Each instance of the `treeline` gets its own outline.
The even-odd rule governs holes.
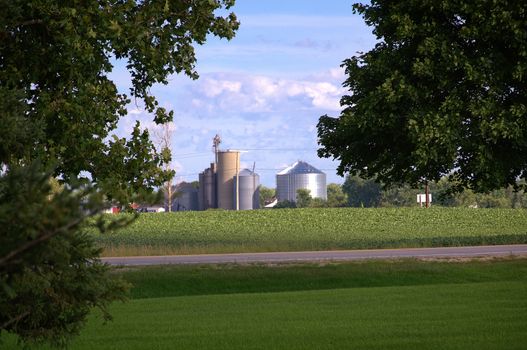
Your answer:
[[[308,190],[298,190],[296,202],[284,201],[277,204],[274,208],[315,207],[407,207],[418,206],[417,195],[425,192],[424,188],[413,188],[408,185],[395,186],[387,188],[371,179],[363,179],[357,176],[347,176],[345,182],[341,185],[332,183],[327,186],[327,201],[319,198],[312,198]],[[522,190],[516,192],[512,186],[487,193],[476,193],[470,189],[464,189],[460,192],[453,191],[453,184],[444,178],[439,181],[429,183],[429,191],[432,195],[432,206],[458,207],[489,208],[527,208],[527,194]],[[261,204],[269,202],[275,195],[274,189],[262,187],[260,191]]]

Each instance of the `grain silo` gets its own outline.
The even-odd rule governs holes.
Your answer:
[[[243,169],[237,174],[239,175],[233,177],[233,190],[234,209],[245,210],[259,209],[259,175],[248,169]],[[238,208],[236,208],[236,203],[238,197]]]
[[[199,174],[199,192],[198,194],[199,210],[205,210],[211,208],[217,208],[216,183],[216,165],[212,162],[210,168],[205,169],[202,173]]]
[[[198,202],[198,188],[194,184],[186,182],[182,182],[175,186],[174,191],[174,198],[172,202],[172,211],[181,211],[198,210],[199,207]]]
[[[217,159],[218,159],[216,176],[217,180],[216,184],[217,186],[217,207],[224,209],[236,209],[233,195],[234,188],[233,183],[234,183],[233,179],[240,169],[239,163],[240,157],[240,151],[226,150],[228,151],[217,151]]]
[[[277,197],[278,201],[282,201],[287,200],[296,202],[297,192],[298,189],[308,189],[312,198],[319,198],[327,200],[326,174],[307,163],[302,161],[298,161],[291,166],[283,170],[276,175],[277,183]]]

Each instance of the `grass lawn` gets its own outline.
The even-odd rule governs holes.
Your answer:
[[[116,306],[114,310],[116,317],[112,325],[103,328],[94,318],[75,345],[75,349],[314,349],[372,348],[383,349],[421,349],[425,348],[446,349],[524,349],[527,342],[527,301],[527,284],[523,282],[490,282],[486,283],[392,287],[376,287],[360,289],[337,289],[333,290],[159,298],[136,300],[127,305]]]
[[[484,209],[435,207],[430,209],[412,208],[319,208],[241,211],[226,211],[218,210],[198,212],[162,213],[147,213],[142,215],[131,225],[114,233],[101,235],[91,231],[96,242],[104,249],[104,256],[192,254],[211,253],[354,249],[482,245],[527,243],[527,209]]]
[[[376,349],[524,349],[527,342],[527,259],[460,262],[404,260],[319,264],[181,266],[170,266],[124,269],[116,271],[134,284],[130,302],[112,305],[114,321],[105,325],[95,312],[80,336],[72,344],[72,349]],[[6,345],[13,346],[13,339],[9,338]]]

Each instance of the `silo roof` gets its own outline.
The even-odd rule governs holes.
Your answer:
[[[255,174],[254,172],[249,169],[246,168],[239,171],[239,176],[251,176]]]
[[[297,162],[290,166],[279,172],[278,175],[295,174],[317,173],[323,174],[323,172],[304,161],[297,161]]]

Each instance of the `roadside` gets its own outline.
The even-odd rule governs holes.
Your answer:
[[[477,246],[459,247],[415,248],[393,249],[317,251],[293,252],[253,253],[222,254],[183,255],[161,256],[113,257],[105,257],[100,260],[113,265],[125,265],[129,266],[142,265],[187,264],[210,264],[233,263],[262,263],[285,262],[316,261],[342,261],[368,259],[386,259],[409,258],[429,259],[446,258],[496,257],[501,256],[527,255],[527,244],[520,244],[516,245]]]

